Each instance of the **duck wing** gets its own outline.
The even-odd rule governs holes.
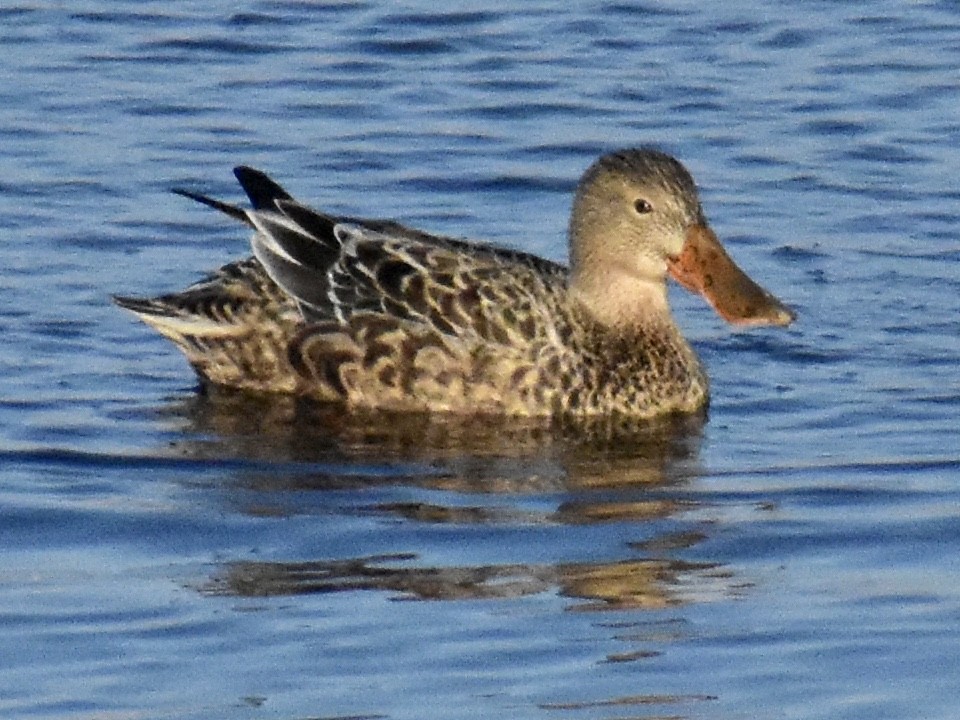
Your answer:
[[[541,373],[557,370],[570,329],[566,298],[567,274],[565,267],[525,253],[428,234],[391,221],[338,217],[303,206],[264,173],[244,166],[234,170],[253,207],[247,209],[186,190],[174,191],[214,208],[252,227],[254,257],[227,265],[184,290],[156,298],[115,297],[116,301],[175,342],[205,382],[259,391],[290,393],[362,407],[404,410],[531,414],[551,405]]]
[[[295,301],[307,323],[349,323],[356,315],[369,315],[428,326],[444,334],[506,344],[526,342],[547,331],[545,323],[565,294],[567,270],[562,266],[526,253],[432,235],[390,221],[335,217],[298,203],[268,176],[252,168],[240,167],[234,171],[251,200],[254,209],[245,211],[245,220],[255,228],[252,244],[254,253],[274,282]]]

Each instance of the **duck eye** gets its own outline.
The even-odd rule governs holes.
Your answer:
[[[634,201],[633,206],[636,212],[641,215],[647,214],[651,212],[653,208],[649,201],[643,198],[639,198]]]

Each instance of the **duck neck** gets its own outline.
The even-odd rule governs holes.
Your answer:
[[[587,312],[591,317],[602,325],[622,332],[634,329],[651,329],[658,326],[673,325],[669,307],[664,276],[637,276],[615,268],[606,267],[601,268],[578,268],[571,273],[570,291],[572,296]]]

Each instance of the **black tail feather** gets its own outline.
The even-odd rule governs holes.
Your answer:
[[[277,210],[276,200],[294,200],[283,188],[264,173],[248,166],[239,166],[233,169],[235,175],[248,196],[254,208],[258,210],[262,209]]]
[[[233,218],[253,227],[253,223],[249,219],[245,210],[237,206],[191,191],[179,188],[173,188],[171,191],[176,194],[196,201],[220,211]]]

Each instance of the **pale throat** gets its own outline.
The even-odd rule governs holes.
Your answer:
[[[650,268],[648,273],[631,273],[615,267],[593,268],[586,272],[582,269],[571,274],[570,294],[583,305],[597,321],[607,326],[623,328],[636,327],[649,327],[662,324],[673,324],[669,307],[664,266],[662,270],[658,268]]]

